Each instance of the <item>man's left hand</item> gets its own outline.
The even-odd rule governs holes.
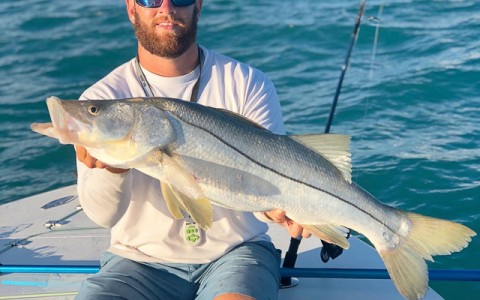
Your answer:
[[[311,237],[311,233],[306,230],[299,224],[295,222],[286,216],[286,212],[280,209],[276,209],[266,212],[264,212],[265,216],[274,222],[279,224],[287,229],[291,237],[299,239],[300,237],[307,238]]]

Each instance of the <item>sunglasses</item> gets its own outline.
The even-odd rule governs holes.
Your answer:
[[[137,4],[143,7],[148,8],[156,8],[161,6],[163,2],[163,0],[135,0]],[[171,0],[174,6],[178,7],[182,7],[189,6],[195,3],[197,1],[195,0]]]

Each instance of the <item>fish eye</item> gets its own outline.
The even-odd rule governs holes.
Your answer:
[[[95,116],[96,115],[99,113],[100,109],[98,106],[92,105],[88,107],[88,111],[90,114]]]

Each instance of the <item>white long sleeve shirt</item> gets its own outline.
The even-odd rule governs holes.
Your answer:
[[[213,225],[204,235],[203,242],[196,246],[189,245],[185,240],[183,232],[186,220],[176,220],[171,217],[162,195],[159,181],[134,169],[122,174],[114,174],[102,169],[90,169],[78,161],[78,189],[80,202],[86,214],[95,222],[101,226],[111,228],[111,245],[108,251],[133,260],[149,262],[182,263],[206,263],[215,260],[239,244],[246,241],[271,240],[266,234],[267,225],[256,218],[252,213],[235,211],[228,209],[214,206]],[[204,58],[198,96],[198,104],[227,109],[240,114],[279,134],[284,134],[281,110],[273,84],[263,73],[251,67],[202,47]],[[134,59],[116,69],[84,92],[80,99],[117,99],[146,96],[134,71]],[[200,71],[198,67],[192,73],[177,77],[162,77],[149,72],[142,68],[155,96],[189,99]]]

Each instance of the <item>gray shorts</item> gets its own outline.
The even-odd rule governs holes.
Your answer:
[[[100,271],[84,281],[76,299],[168,299],[193,299],[210,300],[219,295],[226,293],[236,293],[245,295],[258,299],[277,299],[278,295],[280,272],[280,256],[271,243],[265,242],[248,242],[238,246],[217,260],[207,264],[176,264],[142,263],[130,260],[107,252],[102,259]]]

